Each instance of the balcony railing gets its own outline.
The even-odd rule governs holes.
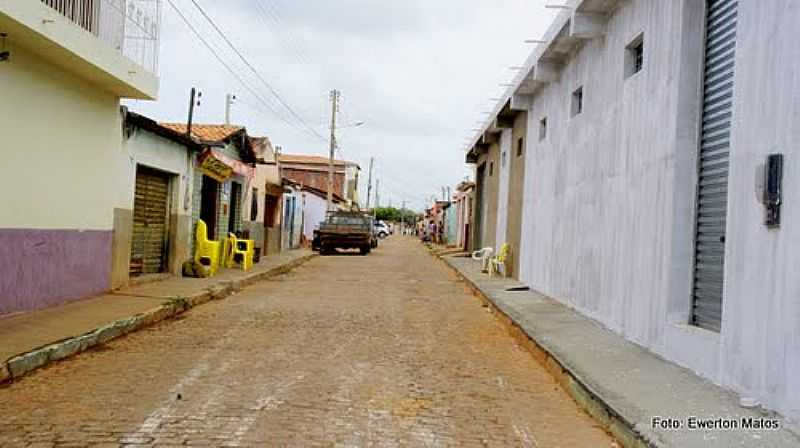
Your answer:
[[[91,33],[153,74],[157,74],[160,32],[161,0],[40,0],[45,4],[54,9],[78,26]]]

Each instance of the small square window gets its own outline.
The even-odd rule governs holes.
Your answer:
[[[580,87],[572,93],[571,114],[572,117],[576,116],[582,113],[583,109],[583,87]]]
[[[540,120],[539,125],[539,141],[543,141],[547,138],[548,126],[547,118],[545,117]]]
[[[522,155],[524,151],[524,140],[523,138],[519,138],[517,142],[517,149],[516,153],[517,157],[523,156]]]
[[[625,77],[628,78],[638,73],[643,69],[644,59],[644,43],[643,34],[639,34],[626,48],[625,59]]]

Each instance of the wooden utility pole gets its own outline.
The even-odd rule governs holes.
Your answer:
[[[371,157],[370,160],[368,180],[368,186],[366,204],[366,210],[368,211],[370,207],[371,194],[372,186],[372,177],[373,171],[374,157]]]
[[[334,178],[334,161],[336,145],[336,138],[335,134],[336,128],[336,117],[338,110],[338,105],[340,94],[339,90],[333,89],[331,93],[332,114],[331,115],[330,153],[329,168],[328,184],[327,199],[327,211],[333,211],[333,200]]]
[[[190,93],[190,100],[188,116],[187,125],[187,135],[191,140],[192,134],[192,126],[195,106],[200,106],[200,98],[202,97],[202,93],[193,87]]]

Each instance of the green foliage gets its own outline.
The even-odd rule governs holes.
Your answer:
[[[404,219],[406,223],[412,223],[416,221],[418,214],[412,210],[395,208],[396,207],[379,207],[375,209],[376,218],[379,220],[396,222],[400,222]]]

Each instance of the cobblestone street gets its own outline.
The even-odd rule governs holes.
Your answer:
[[[368,257],[346,255],[316,258],[291,273],[255,285],[226,300],[204,305],[177,319],[160,324],[38,372],[0,390],[0,447],[98,446],[450,446],[615,447],[614,441],[561,390],[552,378],[444,265],[435,259],[414,239],[394,236]]]

